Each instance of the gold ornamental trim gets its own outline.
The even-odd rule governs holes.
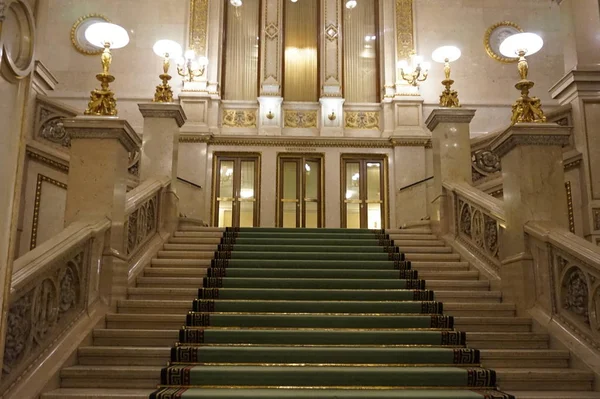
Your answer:
[[[413,0],[396,0],[396,44],[397,60],[409,59],[415,52],[414,39],[413,5]]]
[[[66,184],[58,181],[42,174],[38,174],[37,179],[34,204],[32,225],[30,245],[30,251],[37,247],[37,236],[39,224],[39,214],[41,203],[41,199],[43,183],[46,182],[66,190],[67,186]]]
[[[486,51],[489,56],[494,59],[500,62],[505,63],[515,63],[520,59],[517,57],[506,57],[501,54],[495,52],[491,44],[491,37],[495,30],[502,27],[512,27],[519,31],[519,32],[523,32],[523,30],[520,26],[515,23],[508,21],[503,21],[495,24],[489,27],[485,33],[483,42]]]
[[[111,22],[106,16],[101,14],[96,13],[92,13],[79,17],[73,25],[70,32],[70,36],[71,42],[75,49],[80,53],[86,55],[100,55],[103,51],[102,47],[92,51],[85,49],[77,43],[76,36],[77,30],[82,23],[89,19],[94,18],[101,19],[107,22]]]
[[[207,56],[207,35],[208,13],[208,0],[190,0],[190,8],[189,47],[190,49],[194,50],[197,56]]]
[[[350,111],[346,111],[345,114],[345,127],[355,129],[379,129],[380,125],[380,112]]]
[[[569,221],[569,229],[571,233],[575,233],[575,232],[574,209],[571,182],[567,181],[566,183],[565,181],[565,186],[567,198],[568,219]]]
[[[312,151],[316,148],[377,148],[381,149],[386,148],[390,149],[396,147],[417,147],[432,148],[431,138],[425,137],[399,137],[384,139],[358,139],[340,138],[318,139],[309,137],[305,138],[275,137],[256,137],[234,136],[194,135],[189,134],[187,135],[181,135],[179,139],[179,143],[204,143],[215,146],[252,146],[275,147],[281,147],[291,151]]]
[[[223,127],[244,128],[257,128],[257,110],[233,110],[227,109],[223,111]]]
[[[297,128],[317,128],[317,110],[302,111],[284,110],[284,127]]]

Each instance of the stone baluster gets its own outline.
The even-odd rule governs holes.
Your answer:
[[[162,198],[161,204],[163,205],[160,213],[161,217],[160,226],[168,232],[173,232],[177,228],[178,220],[178,197],[176,193],[174,183],[177,178],[179,138],[179,129],[185,124],[186,116],[181,105],[174,103],[152,103],[140,103],[138,107],[144,118],[143,143],[141,151],[141,165],[140,176],[141,182],[150,178],[168,177],[172,183],[166,190]]]
[[[570,128],[552,124],[527,123],[511,126],[491,143],[491,148],[501,158],[504,193],[504,205],[506,225],[502,237],[500,252],[501,265],[500,274],[502,285],[503,297],[506,301],[515,303],[519,312],[531,307],[535,299],[535,278],[533,271],[532,259],[526,247],[524,236],[524,224],[529,221],[549,221],[568,230],[567,200],[564,185],[564,170],[562,152],[562,147],[569,142]]]
[[[111,297],[113,304],[116,299],[124,297],[127,285],[128,269],[125,254],[125,234],[124,227],[129,153],[140,149],[141,140],[126,120],[112,117],[78,117],[64,120],[64,126],[71,138],[71,147],[67,197],[65,215],[65,225],[80,220],[92,220],[106,217],[113,221],[102,266],[108,272],[102,273],[101,290],[100,294],[104,298]]]

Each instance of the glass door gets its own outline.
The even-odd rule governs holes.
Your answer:
[[[358,228],[381,229],[386,227],[386,164],[385,159],[343,158],[342,163],[343,182],[342,187],[343,202],[342,217],[343,226],[347,228]]]
[[[278,226],[283,227],[322,227],[323,216],[322,211],[322,158],[311,156],[280,156],[278,164],[278,185],[279,189],[278,196]]]
[[[259,159],[258,155],[240,156],[215,155],[215,184],[213,206],[214,212],[213,225],[220,227],[253,227],[258,225],[258,199]]]

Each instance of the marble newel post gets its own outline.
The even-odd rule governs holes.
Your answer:
[[[470,123],[475,114],[475,110],[459,108],[440,108],[433,110],[426,121],[426,125],[432,133],[434,184],[433,203],[430,204],[429,214],[434,223],[445,222],[439,227],[442,233],[446,233],[448,229],[448,218],[441,215],[445,207],[442,206],[443,198],[443,189],[442,185],[444,181],[472,183],[471,149],[470,138]]]
[[[562,147],[569,142],[570,128],[552,124],[527,123],[511,126],[491,143],[492,150],[501,158],[503,179],[504,203],[506,226],[502,235],[500,251],[501,266],[500,275],[502,283],[503,297],[509,302],[514,302],[520,312],[532,306],[535,299],[535,281],[531,256],[526,248],[523,225],[529,221],[549,221],[568,230],[568,215],[566,194],[564,184],[564,170],[562,154]]]
[[[141,151],[141,161],[140,178],[142,182],[148,179],[165,177],[171,180],[171,184],[167,188],[161,200],[162,208],[160,213],[162,217],[160,223],[161,228],[170,233],[176,230],[178,222],[178,207],[179,199],[175,191],[174,184],[177,178],[179,138],[179,129],[185,124],[186,116],[181,105],[174,103],[160,103],[152,102],[137,104],[144,118],[143,143]]]
[[[64,120],[64,126],[71,138],[70,161],[65,218],[65,225],[80,220],[91,220],[108,217],[112,222],[106,255],[102,265],[108,272],[102,272],[101,295],[105,297],[110,295],[113,299],[124,295],[127,285],[127,263],[124,259],[125,249],[125,236],[124,225],[129,153],[138,150],[142,141],[126,120],[113,117],[79,117]]]

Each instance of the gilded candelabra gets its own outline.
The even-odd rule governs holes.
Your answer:
[[[188,50],[185,55],[185,60],[177,65],[178,74],[183,77],[189,82],[193,82],[195,78],[203,76],[206,70],[206,66],[209,61],[204,57],[200,57],[198,63],[194,62],[195,55],[193,50]]]
[[[430,67],[429,63],[422,63],[422,57],[417,56],[413,56],[413,69],[406,71],[405,70],[409,68],[407,61],[400,61],[398,64],[400,71],[401,78],[413,87],[417,87],[419,82],[423,82],[427,79]]]
[[[520,49],[519,56],[518,69],[521,79],[515,86],[521,93],[521,97],[512,105],[512,115],[511,122],[512,124],[521,123],[545,123],[547,120],[541,107],[541,100],[537,97],[530,97],[529,94],[530,89],[534,86],[534,82],[528,80],[528,64],[525,58],[526,51]]]
[[[528,80],[528,74],[529,68],[525,56],[534,54],[540,50],[543,46],[543,41],[541,37],[533,33],[520,33],[507,37],[500,46],[500,52],[505,56],[512,57],[516,54],[519,58],[518,65],[518,71],[521,79],[515,86],[521,93],[521,97],[513,104],[511,122],[512,124],[521,123],[542,123],[547,122],[541,107],[541,102],[539,98],[529,96],[530,89],[534,86],[534,82]]]
[[[171,87],[168,82],[173,78],[168,74],[170,66],[170,58],[167,52],[164,57],[163,66],[163,73],[158,76],[162,82],[160,85],[156,86],[156,89],[154,97],[153,102],[159,102],[163,103],[168,102],[173,102],[173,92]]]
[[[101,61],[103,72],[96,75],[96,79],[101,83],[101,88],[91,91],[90,98],[87,108],[84,112],[85,115],[108,116],[116,116],[118,112],[116,108],[116,99],[112,90],[110,89],[109,84],[115,80],[115,77],[109,73],[109,71],[112,61],[112,55],[110,51],[110,42],[105,42],[103,51],[101,57]]]
[[[451,87],[454,82],[455,81],[450,78],[451,70],[449,58],[445,58],[444,68],[445,78],[442,83],[445,87],[445,89],[440,96],[440,106],[445,107],[460,107],[457,91],[451,89]]]
[[[99,22],[88,27],[85,33],[86,40],[96,46],[104,49],[101,56],[102,72],[96,75],[96,79],[101,83],[101,89],[94,89],[91,93],[87,108],[84,112],[85,115],[106,116],[117,116],[116,99],[112,91],[109,86],[116,78],[109,73],[112,60],[111,49],[121,48],[127,45],[129,41],[129,37],[125,29],[115,24],[103,22]]]

